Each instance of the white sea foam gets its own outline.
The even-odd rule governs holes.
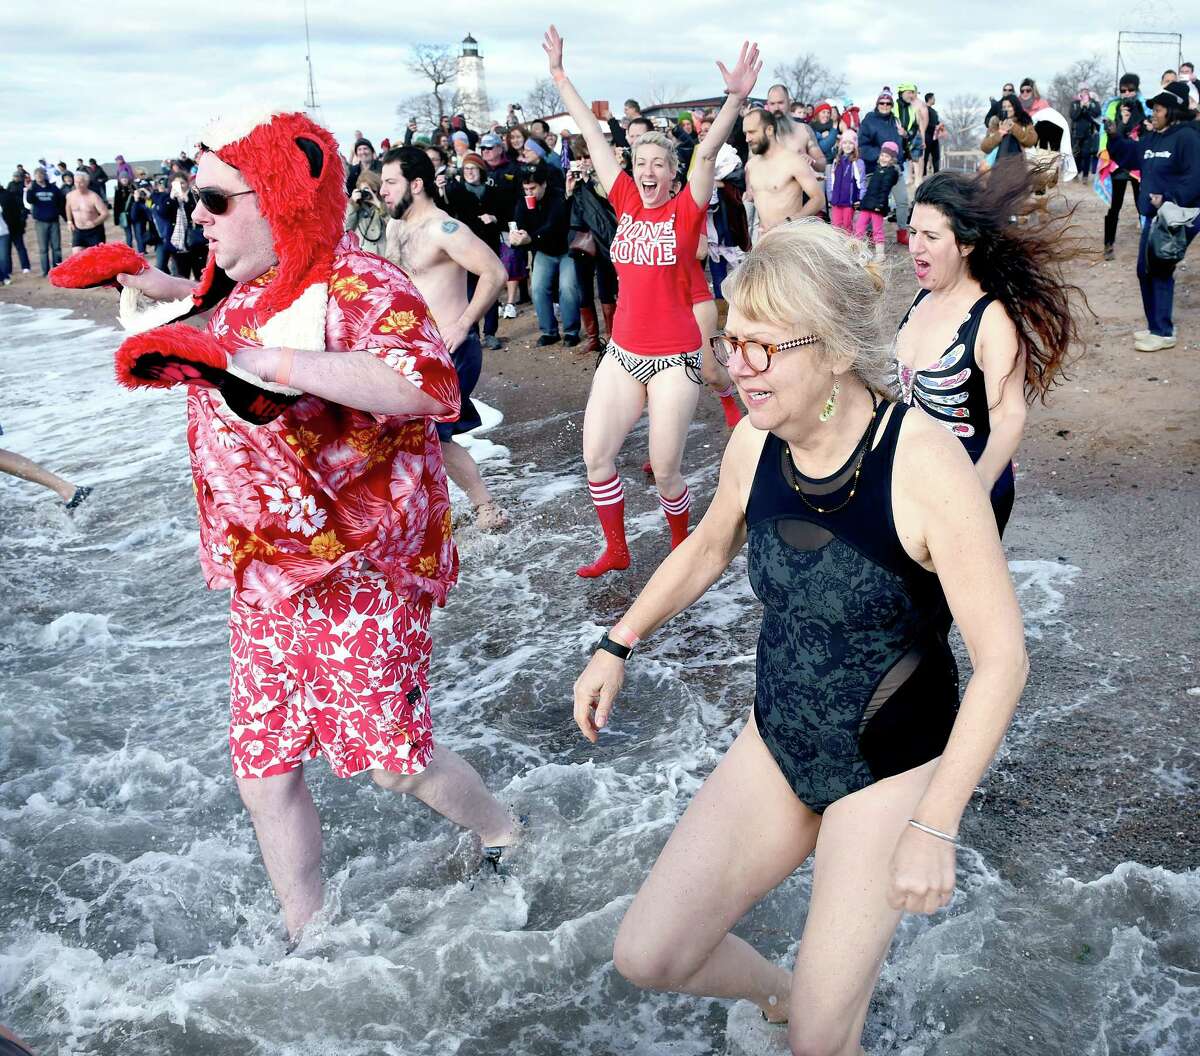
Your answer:
[[[668,549],[655,489],[639,476],[646,435],[643,421],[622,456],[634,563],[630,573],[582,584],[573,569],[593,556],[599,537],[580,464],[545,445],[546,429],[578,428],[577,409],[538,423],[510,423],[484,403],[484,475],[500,500],[523,514],[505,535],[461,537],[462,577],[448,607],[435,613],[431,696],[437,739],[465,756],[530,825],[505,883],[475,877],[477,842],[414,802],[378,790],[367,780],[336,781],[320,761],[306,770],[323,822],[326,907],[294,955],[286,956],[275,903],[228,766],[227,597],[201,589],[180,393],[128,394],[111,379],[116,333],[53,313],[0,306],[0,364],[8,383],[2,420],[14,447],[99,488],[74,521],[49,514],[53,504],[17,481],[0,480],[0,583],[13,584],[0,623],[0,1007],[39,1052],[189,1056],[237,1050],[270,1056],[444,1056],[452,1054],[695,1056],[722,1051],[723,1004],[639,991],[613,972],[610,949],[621,916],[698,787],[744,723],[752,696],[758,612],[741,556],[712,591],[641,646],[600,745],[586,746],[573,726],[571,687],[599,633],[622,612]],[[948,913],[904,920],[867,1025],[868,1051],[1002,1056],[1033,1051],[1183,1056],[1200,1050],[1196,1032],[1197,877],[1128,864],[1094,880],[1071,880],[1052,857],[1026,863],[1022,885],[966,855],[957,898]],[[1097,664],[1093,693],[1116,692],[1118,658],[1091,656],[1065,619],[1072,586],[1085,572],[1058,562],[1012,563],[1033,655]],[[804,921],[812,873],[806,866],[749,914],[740,929],[772,958],[789,964]],[[722,439],[693,426],[688,473],[698,516],[714,489]],[[1193,794],[1183,757],[1159,750],[1151,777],[1165,797]]]

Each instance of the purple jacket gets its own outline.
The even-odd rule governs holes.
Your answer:
[[[866,188],[865,163],[860,159],[852,161],[844,154],[839,152],[833,168],[827,172],[829,206],[851,206],[860,200]]]

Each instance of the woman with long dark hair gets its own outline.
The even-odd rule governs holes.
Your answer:
[[[1002,533],[1014,501],[1013,459],[1023,432],[1027,403],[1044,396],[1060,377],[1071,348],[1081,341],[1076,299],[1087,305],[1082,289],[1065,281],[1061,265],[1081,252],[1071,214],[1036,226],[1014,221],[1030,212],[1036,173],[1010,159],[981,177],[943,171],[923,182],[915,197],[909,249],[921,290],[901,322],[896,342],[898,376],[904,402],[917,404],[962,440],[990,497]]]
[[[521,154],[529,137],[529,133],[525,126],[517,124],[507,129],[503,134],[507,157],[514,163],[519,162]]]
[[[993,150],[997,151],[995,164],[1009,154],[1020,155],[1024,149],[1037,146],[1038,135],[1031,118],[1015,94],[1003,95],[998,104],[1002,116],[993,115],[988,124],[988,131],[980,145],[980,150],[989,156]]]

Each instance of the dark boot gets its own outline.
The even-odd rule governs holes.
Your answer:
[[[586,340],[581,351],[589,353],[599,352],[601,346],[599,341],[597,317],[593,306],[588,305],[580,307],[580,314],[582,327]]]
[[[604,322],[604,340],[606,344],[612,340],[613,330],[613,324],[615,316],[616,303],[602,303],[601,306]]]

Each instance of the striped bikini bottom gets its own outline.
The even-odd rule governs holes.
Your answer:
[[[605,355],[609,355],[632,377],[645,386],[659,372],[676,367],[683,367],[687,378],[698,385],[703,384],[700,373],[702,354],[702,350],[680,354],[647,356],[634,353],[624,349],[610,341],[605,351]]]

